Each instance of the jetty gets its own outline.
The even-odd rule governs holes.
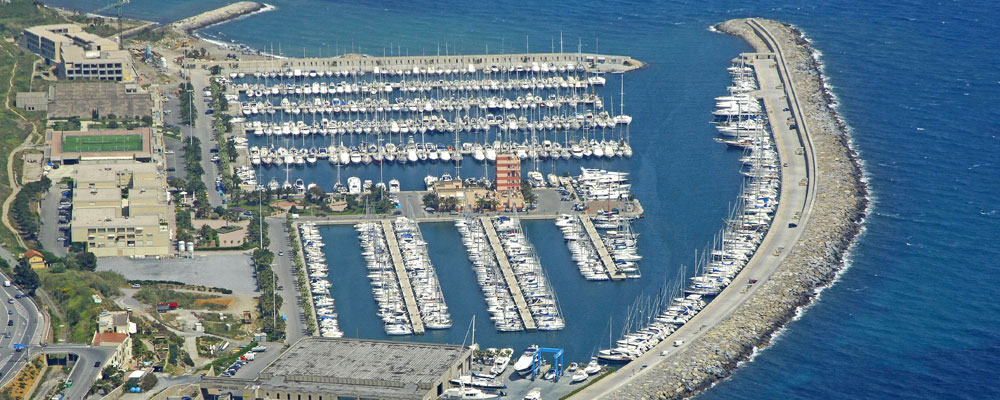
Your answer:
[[[264,10],[269,6],[262,3],[249,1],[241,1],[195,15],[170,24],[169,26],[175,29],[189,34],[195,30],[241,17],[253,13]]]
[[[809,303],[817,288],[831,282],[842,265],[842,257],[860,230],[860,219],[866,207],[861,169],[847,139],[847,129],[838,119],[822,84],[822,73],[811,53],[809,41],[796,28],[776,21],[738,18],[716,26],[720,31],[741,37],[758,51],[741,55],[743,61],[751,65],[761,88],[753,96],[763,101],[782,163],[781,202],[766,237],[742,272],[708,306],[675,332],[673,336],[607,378],[575,394],[572,398],[689,398],[728,375],[738,362],[750,356],[754,348],[768,342],[770,336],[792,317],[798,308]],[[819,191],[838,195],[821,195]]]
[[[311,58],[254,59],[242,60],[235,64],[230,61],[213,61],[199,62],[198,65],[209,67],[217,65],[223,67],[226,72],[250,73],[280,70],[321,71],[358,71],[366,73],[381,73],[393,70],[402,70],[411,71],[415,68],[458,68],[463,71],[473,68],[477,70],[488,69],[493,66],[506,68],[519,66],[531,68],[533,64],[546,63],[565,66],[569,64],[582,67],[591,72],[621,73],[641,68],[646,64],[627,56],[591,53],[562,52],[558,53],[487,54],[457,55],[383,56],[382,57],[357,54],[347,54],[335,57]],[[174,24],[188,26],[187,19]]]
[[[395,274],[401,290],[404,300],[404,304],[412,326],[414,334],[423,334],[425,330],[423,322],[405,266],[398,243],[395,236],[391,221],[387,219],[382,219],[381,222],[384,234],[390,253]]]
[[[492,223],[491,218],[487,216],[481,216],[479,219],[485,230],[488,239],[496,257],[504,279],[508,286],[523,323],[526,330],[532,331],[537,330],[537,326],[531,313],[522,291],[513,271],[505,251],[501,244],[495,228]]]
[[[609,277],[613,280],[622,280],[626,278],[625,274],[621,273],[618,269],[607,248],[594,226],[590,216],[585,214],[579,217],[586,232],[598,253],[600,260],[607,270]]]

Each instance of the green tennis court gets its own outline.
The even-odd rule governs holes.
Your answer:
[[[141,135],[134,134],[132,135],[97,135],[65,136],[63,139],[63,152],[76,152],[80,153],[95,152],[107,152],[140,151],[143,147],[143,140]]]

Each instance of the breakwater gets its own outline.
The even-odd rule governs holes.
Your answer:
[[[811,142],[816,171],[812,182],[815,192],[809,216],[802,235],[773,274],[730,316],[712,327],[669,359],[619,386],[606,397],[623,399],[648,398],[686,398],[698,393],[730,375],[740,362],[749,359],[755,348],[767,346],[772,336],[795,316],[798,309],[810,303],[820,288],[831,283],[843,265],[843,256],[859,232],[867,207],[867,192],[856,153],[851,149],[848,128],[833,107],[832,95],[825,90],[821,68],[808,41],[798,29],[776,21],[738,19],[724,22],[716,27],[718,31],[742,37],[761,54],[781,51],[787,75],[794,86],[794,94],[800,107],[804,125],[808,126],[807,141]]]
[[[231,4],[190,17],[184,19],[171,24],[170,26],[180,31],[190,34],[195,30],[234,19],[260,11],[265,10],[268,6],[262,3],[249,1],[243,1]]]

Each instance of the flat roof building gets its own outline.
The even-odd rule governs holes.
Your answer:
[[[142,127],[129,130],[124,129],[77,131],[58,131],[50,129],[46,131],[44,156],[48,161],[57,164],[72,164],[92,162],[102,162],[110,160],[133,160],[141,162],[148,162],[152,160],[152,129],[147,127]]]
[[[136,82],[136,74],[131,56],[126,50],[120,50],[117,42],[84,31],[80,26],[73,24],[55,24],[30,27],[24,30],[21,41],[22,47],[44,58],[47,64],[57,66],[57,75],[60,79],[75,80],[79,79],[92,80],[103,80],[119,82]]]
[[[110,164],[106,165],[78,165],[71,176],[74,181],[71,235],[73,241],[86,243],[87,249],[99,257],[118,256],[160,256],[169,254],[171,250],[171,234],[169,222],[172,218],[164,177],[153,164]]]
[[[205,378],[201,381],[202,395],[208,400],[229,397],[236,399],[310,399],[317,400],[360,399],[412,399],[429,400],[436,399],[452,386],[448,380],[470,373],[473,353],[471,348],[455,345],[339,338],[306,337],[301,339],[253,378],[244,379],[230,378]]]

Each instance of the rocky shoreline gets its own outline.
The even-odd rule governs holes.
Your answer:
[[[727,319],[705,334],[672,361],[644,374],[643,379],[623,386],[608,397],[619,399],[674,399],[694,396],[729,376],[739,363],[749,359],[755,349],[768,346],[773,335],[794,318],[799,309],[810,304],[822,287],[830,285],[844,265],[844,255],[859,233],[868,208],[867,189],[857,154],[851,147],[849,128],[837,112],[833,96],[826,89],[821,65],[816,58],[810,44],[801,31],[792,26],[773,20],[755,19],[770,31],[783,50],[790,77],[795,84],[797,96],[809,128],[817,167],[816,190],[812,211],[802,236],[771,278],[760,287],[754,296]],[[714,27],[720,32],[741,37],[759,52],[769,52],[743,18],[724,22]]]

